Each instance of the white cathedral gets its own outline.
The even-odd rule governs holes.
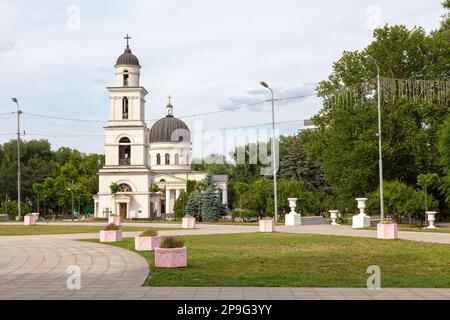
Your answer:
[[[173,115],[173,107],[170,101],[166,108],[166,116],[158,120],[149,130],[145,121],[145,97],[149,92],[139,84],[140,70],[139,59],[130,51],[127,34],[127,45],[123,53],[118,58],[115,66],[116,86],[107,88],[110,96],[110,115],[105,131],[105,165],[99,172],[99,192],[94,197],[94,217],[105,218],[112,214],[120,215],[124,219],[173,219],[175,201],[186,188],[188,180],[194,180],[199,181],[205,178],[206,172],[195,171],[191,170],[191,135],[188,127],[184,122]],[[217,188],[221,195],[223,204],[227,204],[227,175],[215,175],[214,180]],[[115,182],[119,185],[119,191],[115,194],[111,194],[110,185]],[[151,190],[152,185],[157,185],[161,191]]]

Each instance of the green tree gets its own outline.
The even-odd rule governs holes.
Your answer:
[[[424,204],[425,212],[428,211],[428,188],[433,186],[437,184],[439,181],[438,175],[435,173],[430,173],[426,174],[419,174],[417,178],[417,184],[421,187],[422,187],[424,194]]]

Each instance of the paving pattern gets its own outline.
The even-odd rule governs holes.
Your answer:
[[[149,268],[144,258],[130,251],[108,245],[79,241],[75,240],[86,238],[98,238],[98,233],[88,234],[20,236],[0,236],[0,299],[154,299],[197,299],[246,300],[273,299],[277,300],[298,299],[430,299],[450,299],[450,289],[392,288],[370,290],[365,288],[252,288],[170,287],[143,287]],[[308,226],[287,227],[283,226],[276,227],[278,232],[322,234],[362,237],[376,237],[376,232],[372,230],[354,230],[346,226],[312,225]],[[257,226],[216,225],[199,224],[196,230],[168,230],[160,231],[161,235],[236,233],[257,232]],[[440,233],[398,232],[401,239],[442,243],[450,243],[450,234]],[[68,271],[68,266],[79,265],[81,273],[81,289],[68,289],[67,280],[71,275]],[[134,236],[139,232],[124,232],[125,237]],[[149,226],[142,223],[131,223],[126,225]],[[152,224],[156,226],[178,226],[165,224]]]

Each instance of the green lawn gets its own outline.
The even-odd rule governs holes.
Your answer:
[[[23,235],[33,235],[56,234],[64,234],[85,233],[89,233],[98,232],[105,228],[102,226],[78,226],[48,225],[42,225],[26,226],[22,225],[0,225],[0,236]],[[122,226],[119,228],[123,231],[142,231],[146,227],[140,227]],[[152,228],[154,229],[165,230],[176,229],[178,228]]]
[[[146,284],[150,286],[258,286],[327,287],[365,287],[368,276],[366,270],[369,265],[378,265],[381,269],[381,287],[450,287],[450,245],[445,245],[399,240],[380,240],[376,239],[335,236],[274,233],[272,234],[255,233],[251,234],[237,234],[185,236],[188,253],[188,268],[170,269],[154,268],[154,252],[137,252],[148,260],[150,267],[150,276]],[[130,250],[134,250],[134,239],[127,238],[113,245]]]

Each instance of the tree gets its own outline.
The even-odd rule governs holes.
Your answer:
[[[201,213],[202,221],[219,221],[220,217],[226,214],[226,207],[222,203],[220,198],[216,191],[211,184],[206,191],[202,194],[201,199]]]
[[[443,174],[442,181],[440,188],[441,191],[445,197],[445,202],[450,205],[450,115],[448,115],[440,130],[439,135],[439,142],[438,140],[440,159],[440,163],[442,170]]]
[[[185,214],[195,216],[198,222],[199,221],[201,220],[201,196],[196,194],[191,193],[188,198],[187,205],[186,203],[185,210]]]
[[[387,26],[374,30],[374,41],[362,51],[346,51],[338,61],[334,63],[332,72],[326,81],[322,81],[318,87],[318,94],[325,99],[324,108],[313,119],[318,128],[312,135],[306,147],[312,159],[321,159],[325,179],[336,196],[340,207],[350,211],[355,209],[355,196],[370,193],[378,187],[378,163],[376,95],[372,92],[373,86],[366,86],[361,84],[373,83],[376,73],[376,66],[365,57],[371,55],[378,62],[382,77],[402,79],[449,79],[449,67],[450,45],[448,29],[444,27],[427,35],[421,27],[409,30],[403,26]],[[434,100],[413,99],[398,97],[393,101],[382,96],[382,129],[384,177],[389,180],[399,180],[410,186],[415,185],[417,176],[423,172],[439,172],[439,158],[434,156],[437,152],[437,133],[449,111],[447,106]],[[358,99],[341,96],[335,99],[337,93],[346,89],[351,88],[358,92]]]
[[[419,174],[417,178],[417,184],[421,187],[423,188],[424,196],[424,204],[425,212],[428,211],[428,188],[433,186],[437,184],[439,180],[438,175],[435,173],[430,173],[426,174]]]
[[[189,194],[186,192],[182,192],[178,198],[175,202],[174,207],[175,216],[178,218],[180,218],[184,216],[185,214],[185,209],[188,203],[189,198]]]

